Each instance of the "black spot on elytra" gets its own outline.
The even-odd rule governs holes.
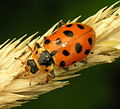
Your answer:
[[[88,48],[85,52],[86,55],[88,55],[90,51]]]
[[[51,52],[51,56],[52,56],[56,55],[57,51],[58,50],[55,50]]]
[[[75,48],[76,52],[79,53],[82,51],[82,45],[80,43],[76,43]]]
[[[46,39],[44,43],[45,44],[49,44],[51,41],[48,39]]]
[[[67,30],[63,32],[66,36],[71,37],[73,36],[73,32],[68,30]]]
[[[57,38],[55,42],[56,45],[60,45],[62,42],[60,38]]]
[[[91,46],[92,44],[92,38],[88,38],[88,41]]]
[[[63,52],[62,52],[64,56],[69,56],[70,54],[67,50],[63,50]]]
[[[64,67],[65,65],[65,61],[61,61],[60,63],[60,67]]]
[[[77,24],[77,27],[80,29],[84,29],[84,26],[79,24]]]
[[[67,24],[66,27],[70,27],[74,24]]]

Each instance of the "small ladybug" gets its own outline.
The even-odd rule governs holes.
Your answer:
[[[65,25],[64,25],[51,35],[46,38],[45,37],[44,46],[48,53],[49,52],[53,59],[54,63],[58,66],[63,68],[67,68],[68,67],[74,63],[82,60],[89,54],[91,49],[92,49],[95,42],[95,32],[92,27],[89,26],[84,24],[76,23],[70,23]]]
[[[31,72],[33,75],[37,73],[38,72],[42,74],[47,74],[46,79],[46,81],[48,81],[52,78],[55,77],[53,66],[55,65],[59,67],[64,69],[67,68],[73,64],[73,63],[81,61],[89,54],[95,42],[95,32],[92,27],[89,26],[84,24],[78,23],[70,23],[62,26],[51,35],[47,37],[45,37],[43,47],[40,46],[39,43],[36,43],[33,50],[29,47],[31,49],[32,55],[32,59],[28,59],[26,63],[26,71]]]

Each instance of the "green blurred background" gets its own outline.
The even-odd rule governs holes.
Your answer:
[[[65,21],[72,19],[80,15],[82,15],[81,21],[97,12],[100,9],[106,6],[106,5],[110,6],[112,4],[116,2],[116,0],[62,0],[1,0],[0,3],[0,34],[1,44],[9,38],[11,39],[16,38],[14,37],[19,38],[23,35],[27,33],[29,36],[37,31],[39,31],[41,35],[47,31],[50,27],[58,21],[62,19]],[[120,94],[119,95],[120,90],[119,86],[120,80],[119,81],[120,74],[119,67],[120,63],[119,58],[117,61],[111,64],[109,64],[99,65],[79,72],[83,75],[82,76],[70,79],[70,85],[64,87],[60,89],[57,89],[41,96],[36,100],[32,100],[28,103],[25,104],[21,107],[17,107],[13,109],[118,109],[120,108],[119,104]]]

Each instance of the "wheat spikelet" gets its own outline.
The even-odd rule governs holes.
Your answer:
[[[55,67],[54,69],[56,77],[52,80],[47,83],[43,84],[38,84],[44,79],[44,75],[39,75],[31,79],[29,78],[21,78],[19,75],[24,73],[24,67],[19,60],[15,59],[15,57],[19,57],[25,50],[27,54],[25,54],[20,58],[24,61],[30,53],[30,52],[29,48],[25,45],[29,43],[29,46],[33,47],[35,42],[39,42],[39,43],[43,44],[43,40],[45,36],[49,36],[58,24],[59,22],[57,23],[51,28],[41,37],[39,37],[33,40],[32,39],[38,32],[34,34],[22,42],[21,41],[26,35],[19,39],[18,40],[14,39],[11,41],[7,40],[4,44],[0,45],[1,50],[0,51],[0,61],[1,59],[0,68],[0,109],[4,109],[11,108],[16,106],[20,106],[23,102],[23,100],[28,100],[37,98],[39,94],[40,95],[46,93],[57,88],[60,88],[69,83],[68,81],[60,81],[58,80],[63,80],[69,78],[77,76],[80,74],[76,74],[74,73],[80,70],[96,65],[106,63],[110,63],[114,61],[115,59],[120,57],[120,7],[114,8],[113,8],[115,5],[120,3],[120,1],[119,1],[114,4],[108,8],[106,7],[100,10],[94,15],[82,22],[93,27],[96,33],[96,42],[94,47],[92,50],[93,54],[89,54],[87,58],[87,64],[78,62],[75,67],[74,65],[69,68],[69,72],[62,69]],[[72,22],[76,22],[81,17],[78,17],[72,21],[67,22],[67,23]],[[30,82],[31,80],[31,84],[30,86]]]

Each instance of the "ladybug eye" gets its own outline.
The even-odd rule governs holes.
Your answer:
[[[84,29],[84,26],[83,26],[79,24],[77,24],[77,27],[80,29]]]
[[[67,30],[63,32],[66,36],[71,37],[73,36],[73,32],[68,30]]]

